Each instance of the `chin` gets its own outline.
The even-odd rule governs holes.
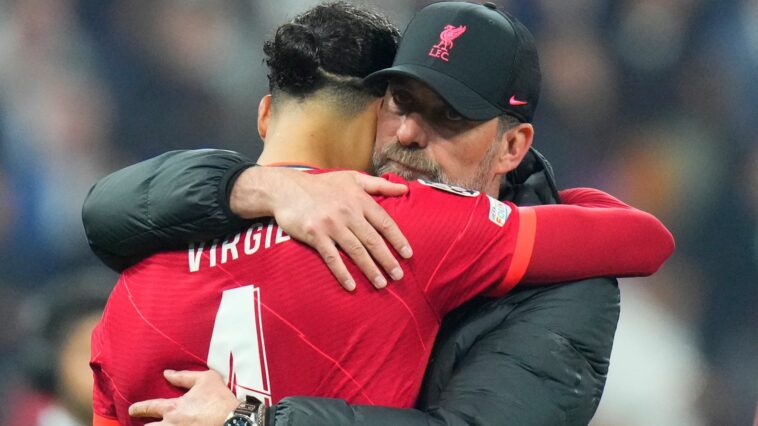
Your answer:
[[[377,170],[377,174],[380,175],[387,173],[391,173],[399,176],[406,180],[410,181],[421,178],[422,179],[428,179],[423,175],[418,173],[418,172],[407,169],[406,168],[397,166],[393,164],[388,164],[381,167]]]
[[[396,169],[390,172],[396,174],[409,181],[412,180],[418,179],[423,177],[419,175],[420,174],[411,171],[400,169]]]

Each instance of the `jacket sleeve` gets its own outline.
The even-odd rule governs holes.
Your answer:
[[[418,407],[427,410],[446,410],[456,418],[467,419],[470,424],[500,424],[529,425],[587,425],[598,406],[606,380],[611,350],[619,313],[619,293],[616,280],[597,278],[559,286],[519,289],[503,298],[489,301],[472,309],[464,306],[465,321],[461,322],[455,315],[444,319],[446,332],[438,337]]]
[[[231,151],[206,149],[186,151],[172,151],[119,170],[103,178],[92,187],[83,205],[82,218],[89,244],[94,253],[110,268],[120,271],[159,251],[179,248],[194,240],[205,239],[233,232],[243,225],[244,221],[228,210],[228,192],[237,176],[254,163],[241,154]]]

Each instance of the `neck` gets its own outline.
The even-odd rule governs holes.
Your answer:
[[[280,106],[276,112],[272,112],[264,142],[264,148],[258,160],[259,164],[286,163],[303,163],[319,168],[343,168],[361,170],[366,170],[370,163],[370,157],[375,135],[375,114],[372,108],[367,108],[365,112],[347,119],[334,112],[322,103],[305,101],[303,102],[288,102]]]
[[[503,175],[496,175],[496,179],[492,181],[483,188],[485,193],[493,198],[498,199],[500,188],[500,183]]]

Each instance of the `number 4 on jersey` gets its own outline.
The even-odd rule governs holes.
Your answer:
[[[208,352],[207,366],[222,375],[228,386],[239,399],[248,394],[271,404],[271,393],[261,317],[260,289],[251,285],[229,290],[223,292],[216,318]]]

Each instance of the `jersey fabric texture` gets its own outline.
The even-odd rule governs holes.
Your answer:
[[[541,425],[587,425],[596,410],[604,387],[613,340],[619,313],[619,292],[615,279],[598,278],[556,286],[536,287],[518,286],[506,296],[496,299],[478,298],[446,316],[434,347],[415,410],[346,403],[343,399],[299,396],[287,397],[270,408],[269,425],[308,426],[375,426],[391,424],[408,426],[494,424]],[[255,162],[238,152],[214,149],[207,150],[171,151],[135,164],[106,176],[94,185],[83,207],[83,220],[90,247],[103,262],[119,272],[160,250],[185,247],[189,242],[234,233],[244,222],[228,210],[228,196],[235,177]],[[503,179],[499,198],[521,205],[555,204],[560,202],[549,163],[533,147],[520,166]]]
[[[441,319],[446,313],[480,293],[505,294],[521,277],[508,272],[519,265],[522,275],[529,258],[534,232],[520,217],[518,208],[477,193],[461,195],[423,183],[410,182],[407,195],[378,201],[393,216],[417,254],[403,265],[407,277],[380,292],[372,289],[366,280],[353,294],[345,294],[315,251],[289,239],[274,223],[258,223],[225,240],[194,244],[187,250],[157,254],[124,272],[112,295],[100,324],[93,334],[92,365],[96,375],[94,407],[97,415],[130,424],[127,409],[131,403],[148,398],[178,396],[182,394],[161,378],[165,368],[198,370],[210,367],[222,373],[236,395],[252,394],[275,403],[286,395],[339,396],[353,403],[407,407],[414,405]],[[407,183],[397,176],[388,176],[392,181]],[[355,268],[352,275],[365,279]]]

